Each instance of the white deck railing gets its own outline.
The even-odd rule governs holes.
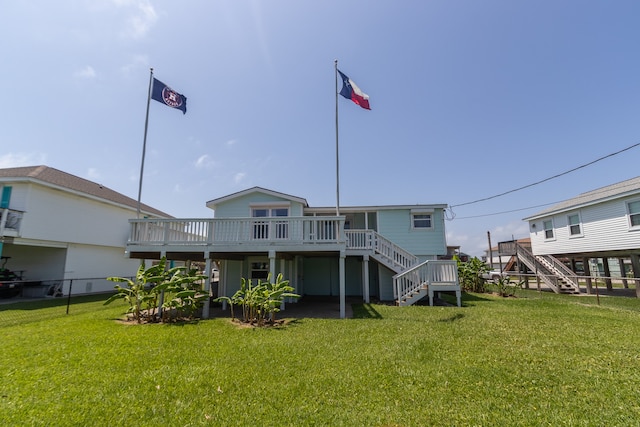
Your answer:
[[[443,260],[429,260],[421,263],[398,274],[393,277],[394,285],[394,299],[400,300],[422,289],[426,289],[431,285],[437,285],[441,291],[443,286],[450,286],[451,290],[460,290],[458,275],[457,264],[455,261]]]
[[[364,250],[373,251],[379,255],[397,271],[406,269],[418,263],[418,258],[414,255],[372,230],[345,230],[347,241],[347,248],[354,250]]]
[[[297,243],[301,244],[336,243],[344,243],[344,217],[285,217],[216,219],[130,219],[130,230],[129,245],[224,245],[242,243],[279,243],[288,244]]]

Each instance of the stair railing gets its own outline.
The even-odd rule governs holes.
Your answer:
[[[574,272],[567,266],[552,255],[540,255],[540,257],[550,264],[555,273],[559,276],[570,286],[579,292],[579,286],[578,279]]]
[[[558,279],[549,268],[542,263],[528,250],[520,245],[518,245],[518,255],[527,267],[533,271],[539,277],[551,288],[557,293],[559,293],[560,286],[558,282]]]
[[[369,250],[379,255],[389,267],[395,271],[402,271],[418,263],[417,257],[376,232],[372,230],[345,230],[347,245],[347,249],[364,250]]]
[[[394,290],[394,298],[398,303],[423,289],[428,289],[430,284],[435,283],[442,285],[450,285],[452,290],[459,290],[459,283],[457,271],[457,264],[455,261],[443,260],[427,260],[393,276]]]

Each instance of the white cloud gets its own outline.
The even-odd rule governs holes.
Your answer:
[[[236,173],[234,177],[234,182],[237,184],[242,182],[246,176],[246,173],[240,172],[238,173]]]
[[[237,140],[233,139],[229,140],[226,143],[227,146],[232,146],[236,144],[237,142]]]
[[[98,169],[94,168],[89,168],[87,172],[87,175],[90,180],[97,180],[102,178],[101,174],[99,173]]]
[[[0,168],[7,168],[27,166],[31,166],[42,165],[46,164],[46,155],[43,153],[8,153],[0,156]]]
[[[76,71],[74,74],[75,77],[85,79],[92,79],[96,77],[96,72],[94,68],[88,65],[87,66],[81,69]]]
[[[195,167],[198,169],[210,169],[214,167],[214,161],[208,154],[204,154],[197,159],[195,163]]]
[[[126,13],[125,22],[125,27],[120,34],[126,38],[140,39],[144,37],[158,20],[158,16],[150,0],[111,0],[111,3]]]
[[[149,62],[148,55],[141,54],[133,55],[128,63],[120,67],[120,70],[124,75],[129,76],[137,72],[141,68],[148,68]]]

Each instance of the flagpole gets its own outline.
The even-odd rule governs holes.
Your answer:
[[[140,219],[141,205],[141,197],[143,177],[144,165],[146,148],[147,132],[148,128],[149,112],[151,95],[153,80],[153,68],[150,68],[150,76],[148,94],[145,123],[143,143],[141,164],[140,171],[139,184],[137,204],[137,218]]]
[[[339,186],[339,157],[338,118],[338,71],[337,67],[338,59],[334,60],[335,72],[335,121],[336,143],[336,216],[340,216],[340,209]]]

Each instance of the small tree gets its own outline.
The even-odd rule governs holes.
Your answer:
[[[141,264],[136,274],[135,280],[119,277],[110,277],[106,279],[115,282],[126,283],[126,287],[115,285],[116,292],[103,304],[107,305],[116,300],[121,299],[125,300],[129,305],[128,313],[140,324],[144,318],[150,321],[157,321],[157,310],[160,295],[164,292],[165,298],[163,305],[169,312],[174,309],[177,317],[185,314],[191,319],[208,298],[208,295],[202,291],[200,283],[206,276],[198,274],[196,270],[189,270],[185,267],[176,267],[166,270],[166,257],[163,257],[157,264],[147,268]],[[164,314],[160,320],[164,322],[171,319],[170,312],[168,316]]]
[[[294,288],[290,286],[288,280],[283,280],[282,273],[277,276],[275,283],[271,283],[271,273],[266,280],[258,280],[258,283],[254,286],[251,281],[242,277],[241,288],[231,297],[222,296],[216,299],[216,301],[225,301],[229,303],[231,307],[231,316],[235,319],[234,310],[234,305],[242,306],[242,321],[246,323],[256,324],[258,326],[263,326],[269,321],[274,322],[276,313],[280,311],[280,307],[286,298],[299,298],[299,295],[292,293]]]
[[[461,285],[464,291],[481,293],[486,291],[485,290],[486,279],[483,278],[483,274],[488,272],[489,268],[486,264],[476,257],[471,258],[468,262],[463,262],[456,256],[453,258],[457,261],[458,267],[458,273]]]
[[[107,280],[115,282],[126,283],[126,287],[115,285],[116,293],[109,298],[103,305],[109,304],[115,300],[122,299],[129,304],[129,308],[127,312],[131,314],[134,320],[141,324],[143,316],[143,312],[147,310],[147,317],[154,316],[157,305],[158,295],[154,290],[156,286],[164,281],[164,271],[167,260],[163,257],[159,263],[148,268],[141,264],[138,269],[134,280],[128,278],[118,277],[108,277]]]
[[[165,278],[165,282],[159,287],[159,291],[165,290],[165,301],[163,305],[164,312],[162,321],[171,320],[171,311],[175,311],[175,318],[186,316],[189,320],[194,318],[197,311],[209,299],[209,295],[202,290],[201,282],[207,277],[200,274],[194,269],[189,270],[185,267],[177,267],[168,271]]]

